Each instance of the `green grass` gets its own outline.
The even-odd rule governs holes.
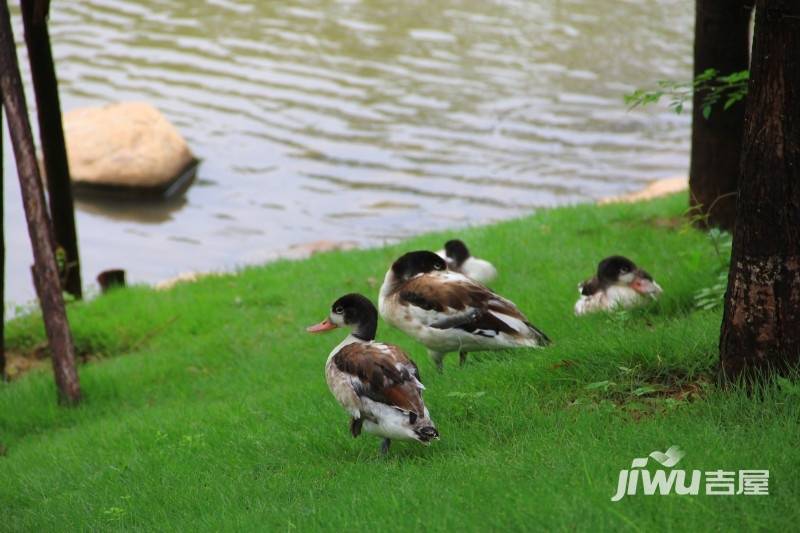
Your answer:
[[[78,348],[101,358],[79,369],[85,400],[78,409],[57,408],[50,372],[35,372],[0,388],[0,443],[8,449],[0,459],[0,529],[13,531],[114,530],[411,530],[483,530],[487,528],[546,530],[789,530],[797,526],[800,458],[800,393],[788,381],[751,398],[738,389],[718,390],[713,384],[721,310],[695,311],[694,291],[716,284],[719,259],[705,235],[673,224],[685,208],[685,197],[675,196],[649,203],[546,210],[528,218],[458,232],[478,255],[493,260],[501,273],[493,288],[514,300],[556,343],[549,349],[476,354],[460,369],[455,355],[447,356],[445,374],[437,374],[421,345],[381,323],[377,338],[404,346],[420,365],[428,405],[443,437],[427,449],[415,443],[395,443],[388,459],[378,458],[379,439],[366,435],[352,440],[347,430],[347,417],[328,392],[322,372],[326,356],[344,334],[306,335],[303,328],[324,318],[334,298],[355,290],[376,299],[378,284],[391,261],[406,249],[439,248],[447,234],[426,235],[383,249],[322,254],[305,261],[284,261],[159,292],[143,288],[126,289],[69,308]],[[620,469],[629,467],[632,459],[675,444],[688,453],[679,466],[689,470],[770,469],[770,496],[635,496],[611,503]],[[576,319],[572,313],[577,283],[589,275],[600,258],[611,253],[627,254],[652,273],[666,291],[661,301],[644,310]],[[44,339],[38,316],[26,316],[8,324],[8,345],[25,350]]]

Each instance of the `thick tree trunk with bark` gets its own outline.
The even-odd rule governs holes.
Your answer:
[[[691,161],[690,166],[690,205],[699,216],[701,226],[714,226],[729,230],[733,229],[735,217],[737,184],[738,179],[745,104],[740,101],[727,110],[715,109],[707,120],[702,113],[704,91],[696,91],[693,96]],[[724,75],[748,69],[749,53],[749,24],[753,0],[696,0],[695,40],[694,45],[694,76],[699,75],[711,67]]]
[[[56,245],[62,249],[65,255],[61,276],[64,290],[80,300],[82,292],[77,237],[74,215],[73,197],[65,144],[57,82],[47,23],[49,0],[22,0],[21,5],[25,35],[35,94],[42,152],[47,181],[49,203]]]
[[[34,280],[39,296],[46,331],[51,349],[54,372],[60,401],[71,405],[80,401],[80,389],[75,365],[74,348],[62,296],[60,279],[53,246],[53,240],[30,126],[7,3],[0,0],[0,90],[16,161],[28,229],[34,254]]]
[[[800,364],[800,3],[796,0],[758,0],[751,72],[746,114],[736,223],[730,272],[720,342],[721,370],[726,378],[749,377],[767,372],[783,372]]]

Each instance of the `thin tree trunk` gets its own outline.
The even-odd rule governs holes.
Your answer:
[[[690,205],[699,216],[699,226],[714,226],[733,231],[735,218],[736,198],[745,105],[739,101],[727,110],[717,109],[706,119],[702,112],[704,91],[696,91],[693,96],[691,161],[690,166]],[[749,45],[749,23],[752,10],[752,0],[696,0],[694,55],[694,76],[699,75],[711,67],[724,75],[748,69]]]
[[[5,309],[5,249],[4,226],[4,195],[3,156],[2,121],[2,107],[0,107],[0,380],[7,380],[6,367],[5,342],[4,331]]]
[[[721,370],[727,379],[756,376],[768,372],[783,372],[800,364],[800,3],[795,0],[758,0],[752,62],[746,115],[736,225],[720,343]]]
[[[73,343],[66,315],[53,245],[53,240],[45,202],[25,100],[7,3],[0,0],[0,87],[16,161],[27,224],[34,255],[35,282],[39,296],[46,330],[51,350],[55,377],[60,401],[71,404],[77,403],[81,397],[75,362]]]
[[[61,276],[64,290],[79,300],[82,296],[79,256],[74,214],[73,197],[62,123],[57,81],[47,23],[49,0],[21,0],[21,7],[31,72],[36,100],[41,144],[48,191],[48,197],[56,246],[63,250],[64,260]]]

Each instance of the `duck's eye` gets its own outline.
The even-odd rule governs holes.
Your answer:
[[[344,310],[342,306],[338,306],[334,309],[334,313],[337,314],[343,314]]]
[[[444,265],[440,263],[436,263],[435,265],[434,263],[434,269],[437,270],[442,270],[444,269]]]
[[[629,270],[627,267],[623,267],[619,269],[621,274],[625,274],[629,272]]]

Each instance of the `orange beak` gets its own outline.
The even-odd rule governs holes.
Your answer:
[[[339,327],[326,318],[325,320],[320,323],[306,328],[306,331],[310,333],[317,333],[331,330]]]
[[[635,291],[643,295],[656,295],[661,292],[661,288],[653,281],[638,273],[636,277],[630,285]]]

